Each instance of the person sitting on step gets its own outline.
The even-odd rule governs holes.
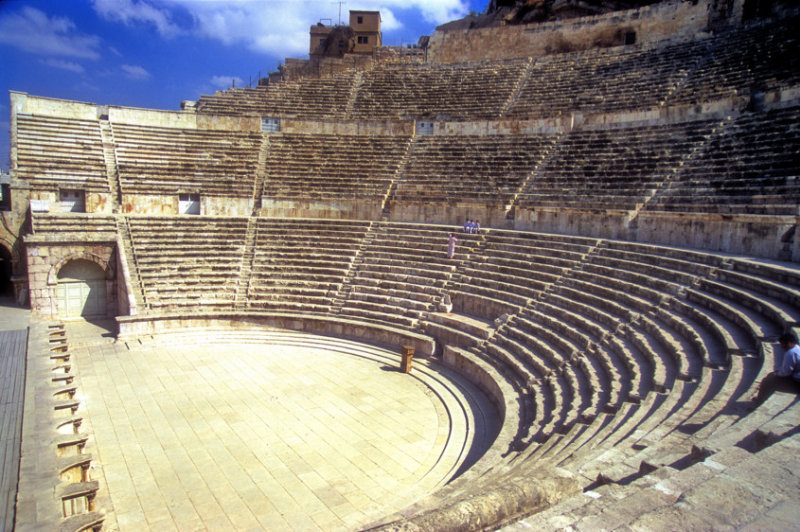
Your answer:
[[[779,338],[779,342],[784,352],[782,362],[776,371],[769,374],[762,380],[755,402],[760,404],[775,391],[779,391],[793,393],[800,393],[800,347],[796,335],[792,332],[786,332]]]

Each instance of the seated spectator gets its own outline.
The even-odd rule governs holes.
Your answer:
[[[472,233],[477,234],[479,233],[480,229],[480,224],[479,220],[476,220],[473,225]]]
[[[470,233],[472,228],[472,223],[471,219],[467,218],[463,228],[463,232],[466,233]]]
[[[778,391],[793,393],[800,393],[800,346],[797,345],[797,337],[793,332],[783,333],[779,340],[781,347],[784,351],[783,359],[778,369],[765,377],[760,384],[758,394],[755,401],[758,405],[766,400],[773,392]]]

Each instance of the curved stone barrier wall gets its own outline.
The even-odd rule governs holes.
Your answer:
[[[291,314],[248,312],[232,312],[228,313],[168,314],[150,314],[117,317],[119,328],[119,338],[123,340],[170,331],[192,329],[209,329],[272,328],[284,330],[292,330],[364,341],[381,345],[398,347],[408,345],[413,347],[417,356],[432,356],[436,347],[433,339],[424,335],[384,325],[322,316]]]

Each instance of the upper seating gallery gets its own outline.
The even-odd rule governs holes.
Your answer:
[[[425,119],[462,120],[556,116],[573,112],[602,113],[700,102],[790,87],[800,83],[800,41],[793,29],[799,26],[800,17],[796,16],[773,23],[761,23],[724,30],[697,40],[625,46],[543,56],[530,61],[526,59],[465,64],[385,64],[361,73],[347,72],[320,79],[307,79],[251,89],[232,89],[201,97],[197,105],[200,112],[222,114],[239,113],[314,119]]]

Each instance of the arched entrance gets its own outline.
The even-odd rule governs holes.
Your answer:
[[[93,262],[83,259],[78,259],[68,262],[58,273],[57,295],[58,311],[59,317],[66,318],[96,316],[105,316],[107,303],[105,274],[100,266]]]
[[[12,269],[12,256],[10,251],[5,246],[0,244],[0,297],[13,296],[13,285],[11,281]]]

